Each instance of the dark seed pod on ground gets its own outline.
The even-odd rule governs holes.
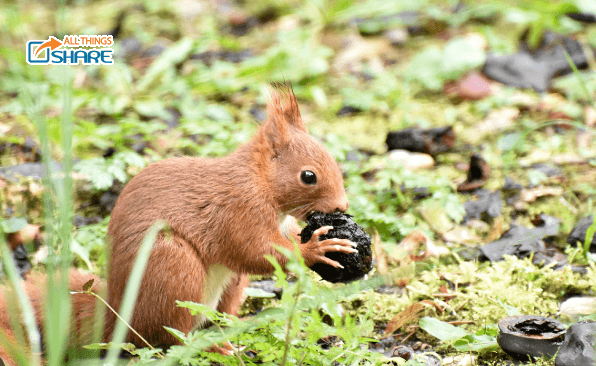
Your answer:
[[[345,283],[359,279],[363,277],[372,269],[372,260],[371,241],[369,235],[362,230],[352,219],[350,215],[339,213],[325,214],[316,212],[308,216],[307,221],[307,226],[301,231],[301,242],[305,243],[309,241],[314,231],[319,228],[325,226],[333,226],[333,229],[324,235],[320,236],[319,241],[333,238],[348,239],[357,244],[358,253],[353,253],[349,254],[337,252],[331,252],[325,253],[327,257],[340,263],[344,268],[336,268],[323,263],[316,263],[310,268],[317,273],[325,280],[334,283],[340,282]]]

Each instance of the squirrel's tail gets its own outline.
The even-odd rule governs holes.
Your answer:
[[[101,333],[95,332],[97,323],[103,325],[104,318],[103,314],[96,316],[95,309],[100,307],[96,306],[96,299],[93,295],[82,293],[70,294],[72,301],[72,328],[70,333],[75,339],[68,340],[70,345],[79,345],[102,341],[101,337],[97,338]],[[20,317],[20,310],[16,295],[4,285],[0,289],[0,328],[10,344],[4,348],[0,343],[0,359],[7,365],[16,365],[13,357],[15,352],[22,351],[28,352],[21,342],[17,341],[10,317]],[[44,303],[46,296],[48,284],[48,276],[40,273],[30,274],[21,283],[30,300],[34,310],[37,326],[43,336],[44,316]],[[104,293],[105,284],[97,276],[71,269],[69,276],[71,292],[82,292],[85,284],[92,280],[94,284],[92,291],[100,294]],[[22,328],[16,333],[24,336],[26,333],[21,320],[16,318],[16,324]]]

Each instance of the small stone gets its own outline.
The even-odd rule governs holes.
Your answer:
[[[411,152],[404,150],[393,150],[388,153],[388,155],[391,160],[400,161],[406,169],[411,170],[424,169],[428,169],[434,167],[434,159],[431,155],[423,153]]]
[[[390,29],[386,31],[385,30],[384,37],[390,41],[393,46],[402,46],[408,40],[409,36],[407,29],[403,28],[393,28],[395,29]]]
[[[590,366],[594,365],[595,358],[594,341],[594,335],[596,327],[596,323],[585,321],[581,321],[570,326],[567,331],[563,345],[559,349],[555,362],[555,366]]]

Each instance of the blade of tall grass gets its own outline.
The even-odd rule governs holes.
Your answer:
[[[588,228],[585,235],[583,246],[584,255],[587,259],[590,252],[590,247],[594,237],[594,235],[596,232],[596,211],[593,216],[593,221],[591,225]]]
[[[139,248],[136,259],[128,279],[122,302],[121,308],[119,313],[125,322],[129,323],[132,315],[139,290],[152,247],[159,232],[167,227],[166,222],[161,220],[154,223],[148,230]],[[127,325],[123,322],[117,322],[112,338],[112,346],[109,350],[106,359],[106,364],[115,364],[119,353],[119,349],[118,345],[124,341],[127,329]]]
[[[42,161],[45,169],[45,173],[42,179],[44,187],[43,202],[46,239],[45,243],[48,248],[48,256],[46,262],[48,279],[47,283],[48,287],[45,302],[44,317],[45,323],[44,330],[46,342],[46,359],[48,365],[59,365],[63,363],[64,352],[70,332],[71,303],[68,292],[68,268],[71,262],[70,244],[72,237],[73,204],[72,199],[72,179],[70,175],[72,164],[72,132],[71,107],[73,70],[65,66],[57,70],[62,73],[62,88],[63,100],[61,124],[61,134],[63,155],[62,164],[62,171],[58,173],[52,171],[52,153],[47,123],[42,116],[44,89],[42,84],[23,81],[23,86],[19,95],[21,102],[37,129],[42,151]],[[57,271],[59,276],[54,276]]]
[[[564,54],[567,60],[567,61],[572,69],[574,74],[578,80],[584,92],[588,98],[590,102],[592,107],[596,109],[596,104],[585,83],[575,64],[566,50],[563,47]],[[588,50],[589,53],[592,50]]]

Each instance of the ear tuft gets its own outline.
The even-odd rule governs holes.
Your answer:
[[[303,131],[308,133],[305,125],[301,117],[297,100],[293,91],[291,84],[287,83],[271,82],[272,89],[269,92],[268,111],[269,119],[277,124],[284,124],[287,126],[292,126]]]

